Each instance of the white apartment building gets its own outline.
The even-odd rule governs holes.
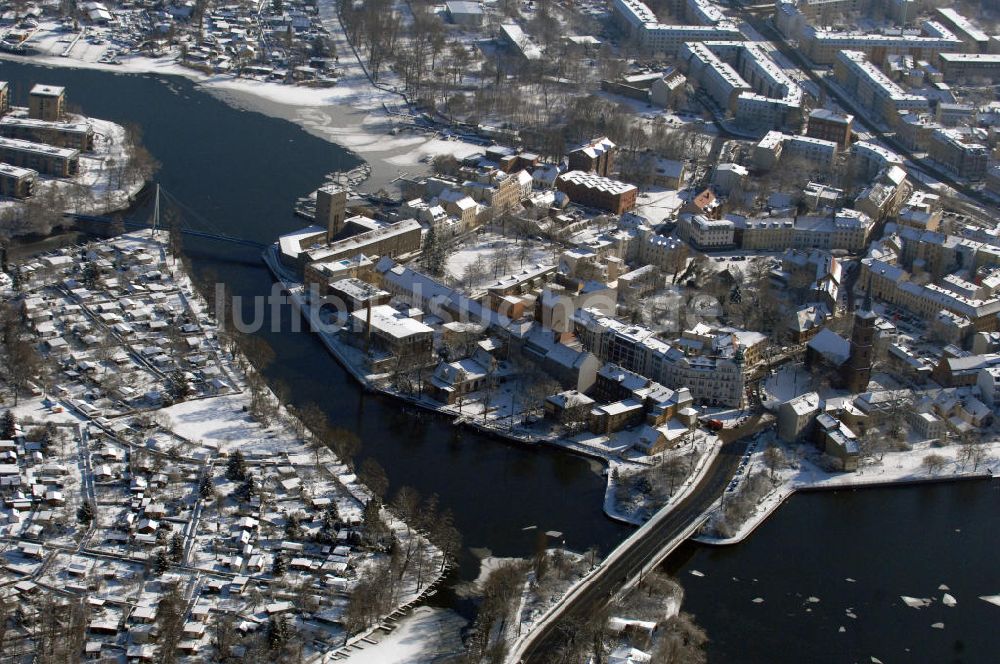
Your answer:
[[[589,309],[583,309],[576,313],[575,331],[583,346],[604,361],[614,363],[666,386],[682,386],[690,388],[693,397],[704,402],[738,407],[745,401],[746,374],[760,361],[766,338],[758,333],[728,328],[714,328],[701,324],[683,332],[681,337],[669,343],[657,338],[652,330],[638,325],[631,325]]]
[[[694,246],[701,249],[718,249],[731,247],[735,246],[735,225],[731,220],[725,219],[717,220],[708,218],[703,215],[683,215],[678,223],[678,233],[680,237]]]
[[[825,170],[832,168],[840,148],[836,142],[800,135],[791,135],[776,131],[769,131],[754,148],[754,165],[763,170],[770,170],[783,158],[788,157],[805,161],[818,169]]]
[[[922,25],[923,35],[915,35],[904,30],[885,34],[852,33],[831,31],[807,25],[801,31],[799,40],[802,53],[816,64],[832,64],[840,51],[847,50],[859,51],[870,57],[883,58],[887,55],[910,55],[917,59],[932,60],[943,52],[961,51],[963,45],[962,41],[942,24],[935,21],[927,21]]]
[[[802,90],[759,46],[743,42],[723,41],[688,42],[682,46],[679,57],[686,65],[689,78],[698,82],[720,107],[733,113],[738,124],[747,128],[775,129],[787,126],[798,127],[801,123]]]
[[[688,7],[689,15],[703,23],[694,25],[671,25],[661,22],[654,12],[641,0],[612,0],[612,13],[617,24],[637,39],[644,49],[651,52],[676,56],[685,42],[713,40],[742,40],[743,36],[735,24],[726,20],[717,7],[704,0],[689,0]]]
[[[787,249],[798,249],[802,250],[817,249],[829,250],[839,249],[854,253],[863,252],[872,231],[873,221],[867,214],[856,210],[843,209],[833,214],[817,214],[794,217],[744,217],[736,215],[727,215],[735,227],[739,245],[742,249],[765,251],[781,251]]]
[[[915,113],[928,112],[930,103],[925,97],[909,94],[872,63],[864,52],[856,50],[840,50],[836,56],[834,67],[834,75],[837,82],[863,107],[875,113],[877,117],[894,127],[899,121],[899,114],[904,111]]]

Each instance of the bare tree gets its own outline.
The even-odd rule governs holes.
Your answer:
[[[931,474],[937,474],[942,470],[947,462],[947,458],[935,452],[924,457],[921,465]]]
[[[708,637],[704,630],[696,624],[693,615],[683,612],[666,621],[653,653],[653,660],[659,664],[702,664],[707,661],[707,656],[704,650]]]

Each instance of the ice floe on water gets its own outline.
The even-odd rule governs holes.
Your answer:
[[[705,575],[704,573],[698,570],[690,570],[690,574],[697,577],[704,577]]]
[[[846,632],[846,628],[844,626],[840,626],[838,630],[839,633],[844,633]]]
[[[849,608],[845,610],[845,615],[850,618],[853,619],[857,619],[857,615],[854,613],[852,608]]]
[[[844,580],[850,583],[856,583],[856,580],[850,577],[848,577]]]
[[[932,628],[937,629],[944,629],[945,626],[943,622],[936,622],[931,625]]]
[[[911,608],[919,609],[928,606],[932,603],[932,600],[925,598],[917,598],[906,596],[900,596],[904,603]]]
[[[948,591],[951,589],[947,585],[942,583],[938,586],[938,590],[943,591]]]
[[[997,606],[1000,606],[1000,595],[989,595],[985,596],[980,596],[979,598],[984,601],[988,602]]]
[[[942,602],[945,606],[952,607],[957,606],[957,601],[955,597],[950,594],[946,592],[942,598]]]
[[[811,596],[806,599],[806,603],[819,603],[820,599],[819,598],[814,596]]]
[[[763,603],[765,600],[761,597],[757,597],[752,600],[753,603],[758,604]]]

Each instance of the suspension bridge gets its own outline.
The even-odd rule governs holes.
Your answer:
[[[102,215],[68,214],[78,225],[84,228],[88,225],[94,231],[120,224],[128,231],[144,229],[163,230],[170,232],[178,232],[184,236],[232,244],[262,250],[268,245],[254,240],[233,236],[223,232],[208,219],[184,204],[161,187],[156,184],[153,212],[149,219],[124,218]],[[166,213],[161,215],[161,200],[168,206]],[[145,205],[141,200],[134,208]],[[163,223],[163,216],[168,220]]]

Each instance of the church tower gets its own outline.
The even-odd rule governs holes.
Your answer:
[[[865,296],[863,305],[855,311],[852,333],[850,343],[850,354],[848,360],[843,366],[843,382],[846,389],[855,394],[866,391],[870,380],[874,357],[874,349],[876,329],[875,325],[877,317],[873,310],[870,291]]]

